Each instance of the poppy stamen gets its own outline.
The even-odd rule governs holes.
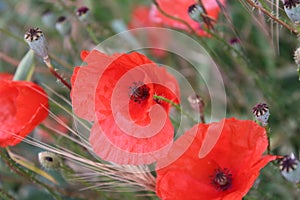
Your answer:
[[[223,169],[219,168],[214,171],[214,175],[209,177],[213,178],[212,179],[211,184],[214,185],[217,190],[221,190],[224,191],[230,188],[232,183],[232,175],[228,169],[226,168]]]
[[[129,89],[130,90],[129,93],[130,99],[135,102],[140,103],[145,100],[150,96],[149,90],[151,89],[141,81],[137,82],[133,82],[133,86],[130,86]]]

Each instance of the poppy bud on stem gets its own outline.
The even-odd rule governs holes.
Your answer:
[[[90,21],[89,23],[90,19],[90,9],[88,7],[82,6],[77,9],[76,14],[79,20],[85,24],[85,26],[86,30],[95,44],[99,44],[100,42],[97,38],[93,30]]]
[[[34,52],[34,53],[40,57],[42,57],[43,61],[47,66],[52,74],[56,77],[67,87],[71,90],[71,86],[64,80],[64,78],[59,75],[55,70],[51,63],[50,59],[48,55],[48,49],[46,40],[43,33],[41,29],[37,28],[30,28],[25,34],[24,38],[26,42],[27,42],[29,46]]]
[[[268,144],[267,151],[269,155],[270,153],[270,138],[271,130],[269,126],[268,125],[268,121],[270,114],[268,105],[265,103],[257,103],[252,109],[252,111],[257,121],[261,123],[261,124],[265,129],[267,134]]]

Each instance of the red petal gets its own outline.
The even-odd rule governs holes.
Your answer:
[[[134,165],[149,164],[164,156],[169,149],[172,144],[173,134],[173,128],[170,122],[167,122],[163,130],[152,138],[141,139],[132,137],[125,134],[120,131],[112,120],[111,128],[111,132],[105,135],[98,125],[95,123],[91,131],[90,139],[89,139],[94,151],[98,156],[104,160],[121,164],[132,164]]]
[[[7,146],[14,146],[23,140],[17,137],[26,137],[37,125],[47,117],[48,113],[48,98],[46,94],[43,89],[33,83],[24,81],[0,81],[0,101],[2,106],[0,110],[1,122],[2,122],[0,126],[1,131],[0,138],[0,146],[4,147]]]
[[[194,127],[177,140],[172,147],[168,155],[164,158],[158,161],[157,168],[157,194],[164,199],[168,199],[189,200],[196,196],[202,199],[241,199],[249,190],[258,176],[260,170],[269,162],[276,159],[276,156],[261,156],[267,147],[266,133],[264,129],[252,121],[247,120],[226,119],[220,122],[209,124],[200,124]],[[224,169],[228,169],[232,177],[231,187],[224,191],[220,191],[211,184],[211,177],[215,169]],[[218,139],[212,142],[213,146],[203,157],[199,157],[199,152],[207,141],[207,134],[216,134],[213,132],[218,132]],[[184,181],[189,182],[188,187],[184,185],[176,186],[170,184]],[[172,194],[179,194],[175,196]],[[208,128],[215,127],[212,129]]]
[[[93,111],[94,110],[95,92],[98,81],[101,75],[105,68],[112,60],[112,58],[98,51],[94,50],[84,59],[87,59],[83,61],[88,63],[87,66],[76,67],[73,73],[72,79],[72,91],[71,96],[73,108],[74,112],[79,116],[90,121],[94,121],[95,115]]]
[[[0,73],[0,80],[12,80],[13,79],[13,75],[12,74],[4,73]]]
[[[196,3],[195,2],[194,0],[159,0],[157,1],[162,10],[163,10],[168,14],[179,18],[185,21],[190,25],[191,25],[193,29],[197,31],[198,34],[202,36],[207,36],[208,34],[200,28],[200,24],[191,19],[188,13],[188,7]],[[151,14],[151,20],[156,23],[159,23],[164,25],[189,31],[188,27],[184,24],[176,20],[174,20],[164,15],[153,5],[152,7]],[[216,0],[202,0],[202,2],[207,12],[208,16],[209,16],[214,19],[217,19],[220,9]],[[220,0],[221,4],[225,4],[226,0]]]

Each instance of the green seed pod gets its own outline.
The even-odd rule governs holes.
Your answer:
[[[55,153],[44,151],[45,152],[41,152],[38,154],[38,158],[40,163],[44,168],[51,169],[57,169],[61,167],[61,158],[56,155]]]

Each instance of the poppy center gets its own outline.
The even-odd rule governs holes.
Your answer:
[[[145,100],[150,96],[149,90],[151,89],[141,81],[138,82],[133,82],[133,85],[129,87],[129,92],[130,100],[134,101],[135,102],[140,103]]]
[[[215,168],[214,174],[211,176],[210,176],[212,179],[211,184],[214,185],[217,190],[221,190],[224,191],[230,188],[232,183],[232,175],[227,168],[222,169],[220,168],[216,169]]]

